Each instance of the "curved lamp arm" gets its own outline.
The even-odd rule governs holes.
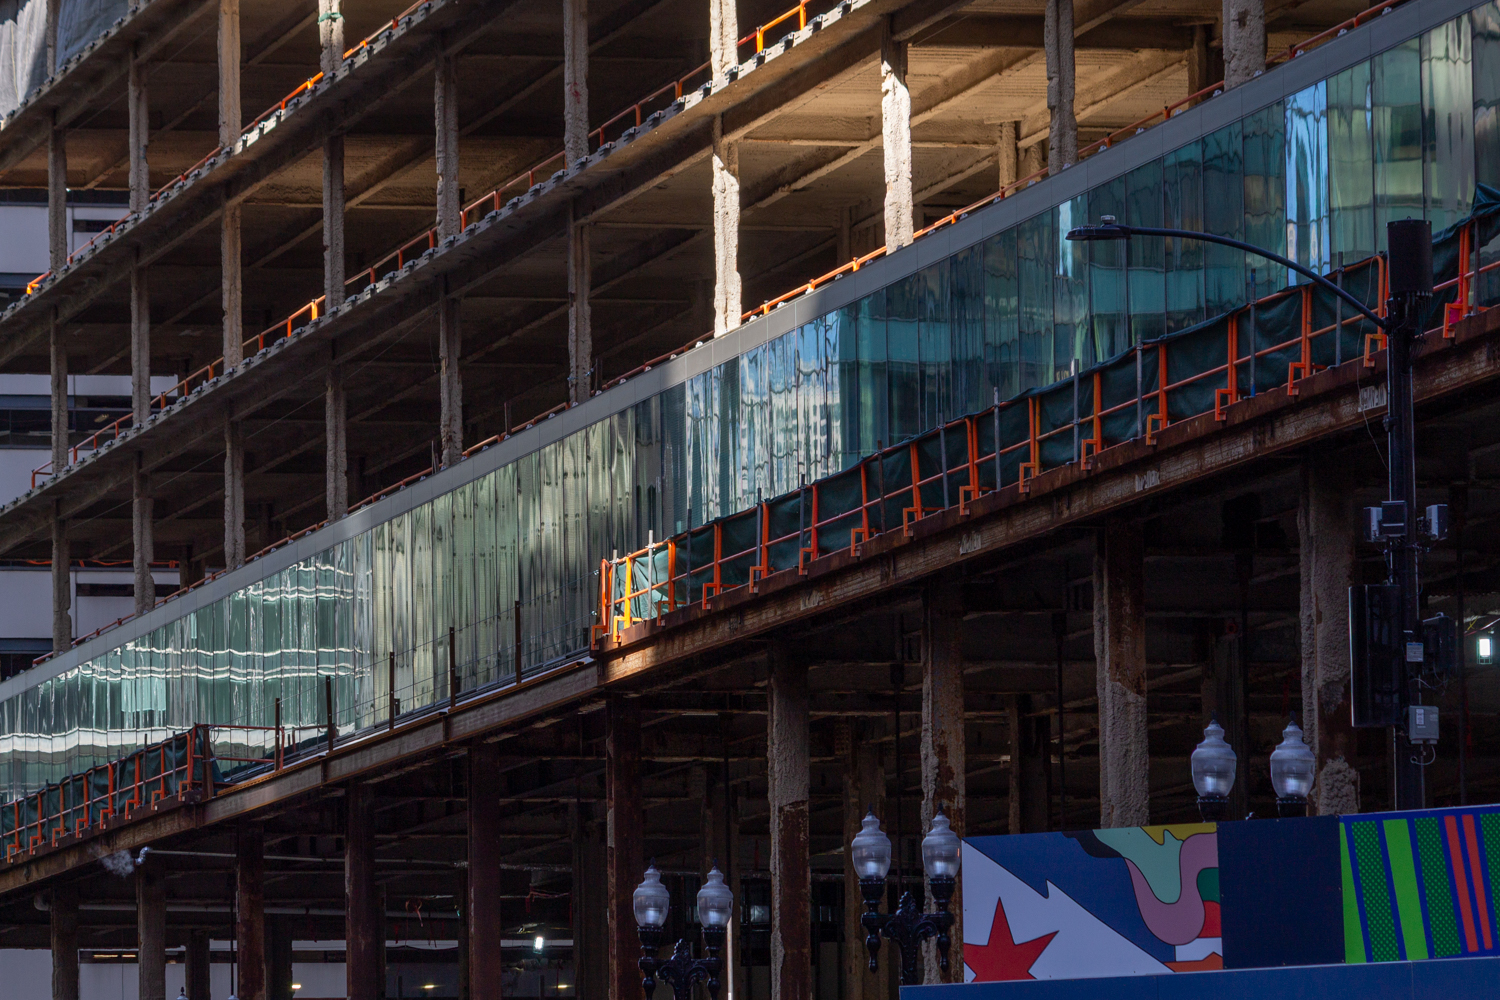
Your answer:
[[[1352,295],[1321,275],[1295,262],[1261,247],[1230,238],[1202,232],[1162,228],[1130,226],[1113,223],[1078,227],[1065,234],[1069,241],[1098,241],[1127,240],[1133,236],[1152,236],[1173,237],[1223,245],[1257,255],[1293,270],[1335,294],[1382,330],[1389,330],[1388,321],[1372,311]]]

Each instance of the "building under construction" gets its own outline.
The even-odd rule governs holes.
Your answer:
[[[1436,235],[1437,289],[1415,357],[1419,497],[1451,506],[1455,530],[1423,556],[1422,606],[1462,621],[1464,667],[1431,697],[1444,728],[1419,768],[1427,806],[1500,799],[1500,697],[1487,630],[1500,616],[1500,279],[1500,5],[1469,0],[1121,0],[577,0],[243,0],[24,0],[1,23],[0,187],[46,194],[51,262],[0,315],[0,374],[51,374],[51,458],[0,512],[0,560],[51,562],[53,652],[0,683],[0,966],[37,979],[16,997],[253,1000],[640,996],[632,891],[653,858],[673,896],[667,937],[697,937],[690,900],[716,861],[738,898],[723,978],[733,1000],[895,997],[891,961],[869,973],[849,841],[872,808],[895,843],[894,885],[922,891],[918,843],[939,807],[964,836],[1196,821],[1188,758],[1214,714],[1239,754],[1234,816],[1277,811],[1266,760],[1295,712],[1317,757],[1315,814],[1394,808],[1392,731],[1352,728],[1347,588],[1385,578],[1384,550],[1365,542],[1357,512],[1386,498],[1384,334],[1335,296],[1259,255],[1179,240],[1069,242],[1068,230],[1094,220],[1204,231],[1273,249],[1383,309],[1386,222],[1426,217]],[[136,613],[88,636],[74,628],[68,566],[130,561]],[[131,412],[93,429],[69,420],[69,377],[130,375]],[[118,192],[129,211],[82,243],[70,239],[68,205],[83,192]],[[152,572],[175,567],[182,589],[159,597]],[[947,980],[965,980],[961,924]]]

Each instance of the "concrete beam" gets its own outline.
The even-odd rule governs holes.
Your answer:
[[[767,797],[770,814],[772,931],[771,936],[771,995],[782,1000],[811,1000],[813,995],[810,916],[809,799],[810,765],[809,754],[808,665],[791,654],[784,646],[776,645],[771,653],[767,722]]]
[[[1144,548],[1140,523],[1121,519],[1112,521],[1097,534],[1094,574],[1094,640],[1096,657],[1100,756],[1101,827],[1108,828],[1146,825],[1149,821],[1149,799],[1144,600]]]
[[[639,950],[631,896],[644,870],[644,814],[641,795],[640,724],[639,700],[613,695],[606,701],[606,749],[605,790],[607,801],[607,882],[609,929],[609,979],[608,1000],[633,1000],[641,994],[640,973],[635,963]]]
[[[1348,623],[1348,589],[1357,577],[1355,521],[1347,471],[1331,465],[1326,457],[1310,457],[1303,463],[1298,521],[1301,580],[1301,664],[1302,722],[1306,741],[1317,757],[1315,782],[1308,810],[1319,815],[1339,815],[1360,812],[1360,774],[1354,766],[1355,734],[1350,723],[1350,669]]]

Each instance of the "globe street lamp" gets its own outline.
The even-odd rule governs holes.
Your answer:
[[[851,860],[859,879],[866,911],[860,918],[865,931],[870,972],[877,971],[881,935],[892,941],[900,951],[902,985],[920,985],[918,962],[921,941],[935,937],[940,967],[945,973],[949,967],[948,954],[951,942],[949,936],[955,917],[948,909],[956,888],[963,844],[940,808],[922,842],[923,865],[936,907],[936,913],[921,913],[910,891],[903,893],[896,912],[888,915],[879,912],[892,857],[892,845],[871,809],[851,845]]]
[[[1192,780],[1198,795],[1197,804],[1203,822],[1216,822],[1228,819],[1228,796],[1235,782],[1237,759],[1235,751],[1224,739],[1224,731],[1214,716],[1204,731],[1204,739],[1193,751],[1190,761]]]
[[[1283,740],[1273,751],[1270,757],[1271,780],[1277,794],[1278,814],[1282,817],[1305,816],[1307,812],[1307,799],[1314,780],[1315,757],[1304,741],[1302,731],[1293,715],[1283,734]]]
[[[697,912],[702,930],[705,958],[693,959],[691,947],[685,938],[678,941],[670,958],[663,963],[656,958],[664,937],[664,928],[670,908],[670,894],[661,881],[661,874],[653,863],[648,867],[643,881],[633,893],[633,906],[642,953],[638,965],[644,975],[642,985],[647,1000],[654,996],[658,976],[672,986],[674,1000],[691,1000],[693,982],[703,982],[711,998],[718,998],[722,965],[719,954],[724,944],[734,905],[733,891],[725,884],[723,875],[715,863],[696,898]]]

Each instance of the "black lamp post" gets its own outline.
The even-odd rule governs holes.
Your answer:
[[[879,911],[892,858],[891,842],[880,828],[872,809],[863,820],[862,828],[851,843],[851,857],[859,879],[866,912],[860,917],[867,934],[865,942],[871,972],[877,971],[881,935],[891,940],[900,951],[902,985],[920,985],[921,979],[918,964],[921,941],[936,938],[940,967],[945,973],[949,966],[950,932],[956,917],[947,909],[955,891],[961,855],[961,842],[940,809],[933,818],[931,829],[922,842],[923,864],[937,909],[934,913],[922,913],[910,892],[904,892],[895,913],[882,915]]]
[[[1128,240],[1134,236],[1160,236],[1218,244],[1246,251],[1291,269],[1334,294],[1381,330],[1387,337],[1387,434],[1389,502],[1366,512],[1368,538],[1387,545],[1387,584],[1351,588],[1351,659],[1355,727],[1390,727],[1396,808],[1405,810],[1425,807],[1423,762],[1413,755],[1413,745],[1437,741],[1436,732],[1420,728],[1422,673],[1430,671],[1442,679],[1454,671],[1456,639],[1429,639],[1425,632],[1453,634],[1451,621],[1420,622],[1417,554],[1424,538],[1435,542],[1446,535],[1447,505],[1433,505],[1422,518],[1416,508],[1412,375],[1413,346],[1417,336],[1421,310],[1434,293],[1431,224],[1421,219],[1394,220],[1387,224],[1387,318],[1378,316],[1355,297],[1312,270],[1267,249],[1226,237],[1195,231],[1118,224],[1113,216],[1104,216],[1101,225],[1077,227],[1067,234],[1067,239],[1086,241]],[[1412,649],[1432,645],[1413,659]]]
[[[653,863],[648,867],[643,881],[633,893],[633,906],[641,947],[641,957],[638,964],[644,975],[642,985],[647,1000],[654,996],[658,976],[672,987],[674,1000],[691,1000],[693,982],[703,982],[711,998],[718,998],[723,963],[719,955],[724,944],[734,905],[734,897],[715,863],[697,897],[697,910],[702,931],[705,958],[694,959],[687,939],[677,941],[670,958],[662,962],[656,956],[664,941],[664,927],[670,906],[670,895]]]

